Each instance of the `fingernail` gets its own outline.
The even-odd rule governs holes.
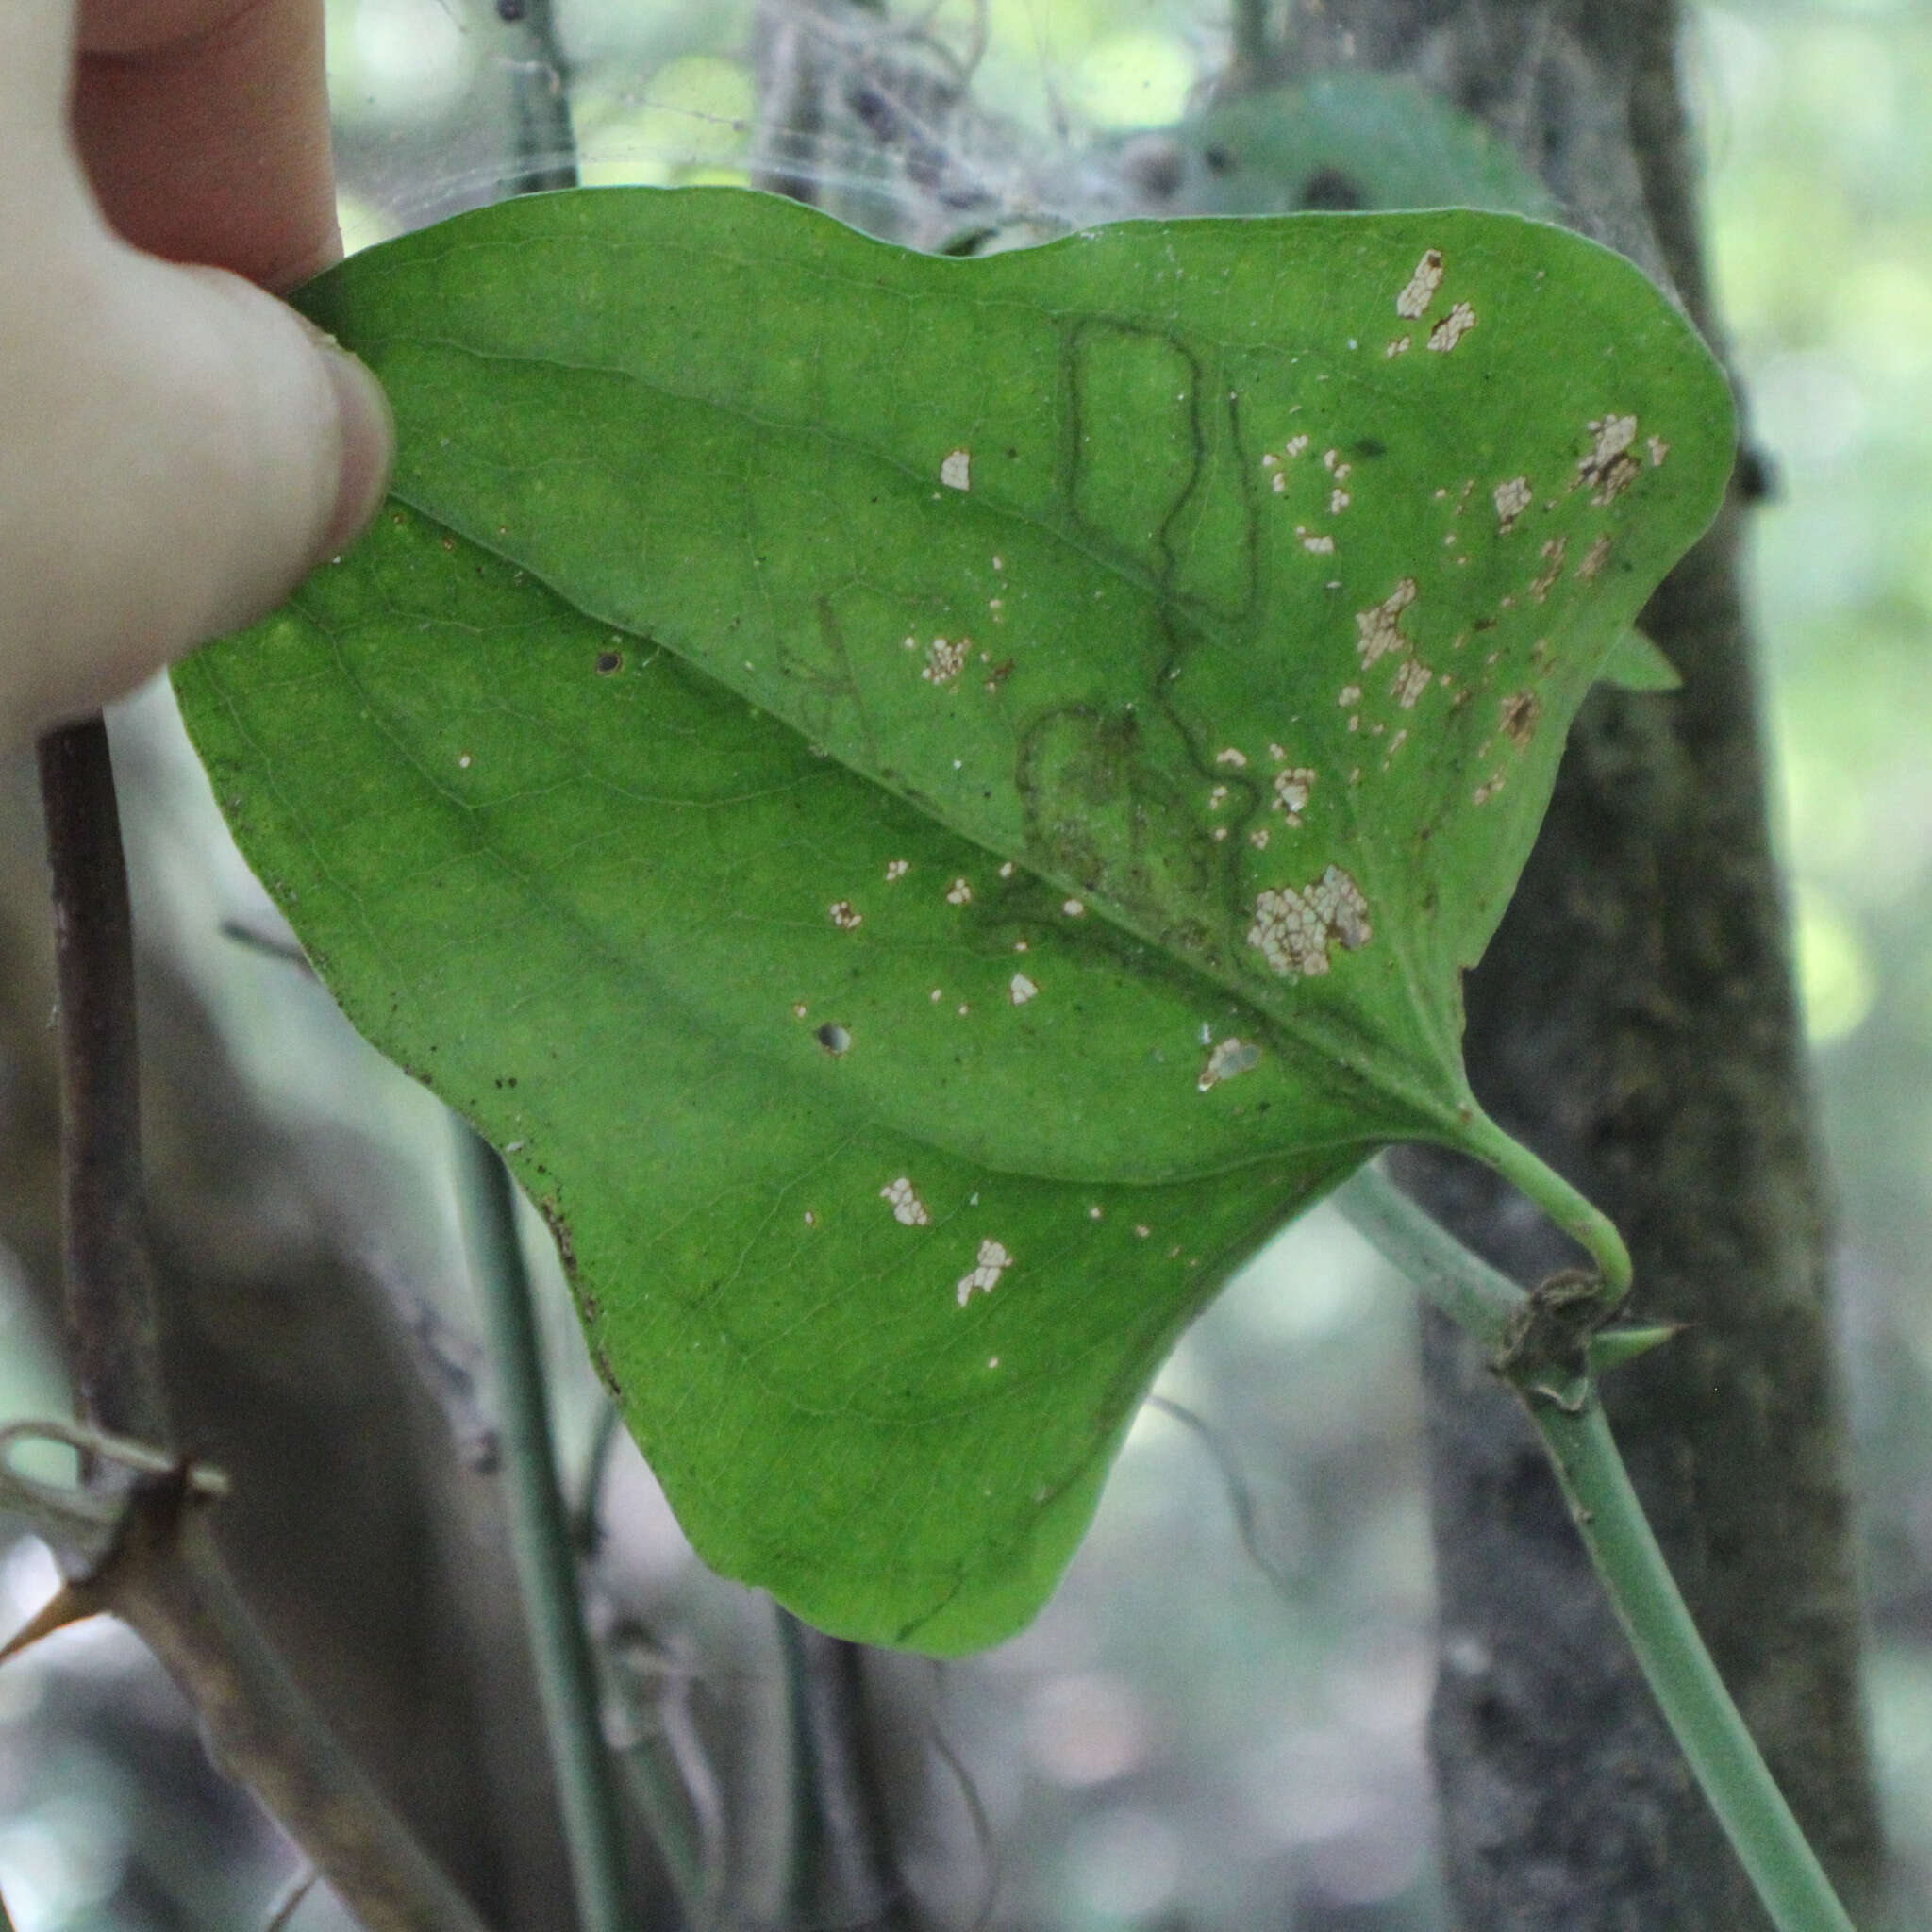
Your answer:
[[[337,401],[341,426],[341,455],[337,503],[320,553],[325,558],[340,554],[374,518],[386,491],[393,454],[394,425],[388,400],[375,376],[361,361],[318,332],[318,346]]]

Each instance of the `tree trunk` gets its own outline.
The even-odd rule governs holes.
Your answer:
[[[1640,1311],[1690,1324],[1676,1342],[1610,1378],[1605,1400],[1641,1497],[1716,1660],[1783,1788],[1855,1910],[1875,1900],[1881,1847],[1858,1699],[1859,1616],[1826,1280],[1828,1230],[1776,872],[1768,841],[1751,643],[1741,605],[1739,553],[1747,491],[1740,485],[1714,528],[1657,591],[1643,624],[1686,677],[1668,697],[1598,691],[1574,725],[1552,809],[1514,905],[1467,991],[1469,1072],[1487,1108],[1612,1214],[1633,1249]],[[1432,1320],[1425,1336],[1441,1634],[1432,1737],[1451,1889],[1470,1932],[1529,1928],[1741,1928],[1765,1923],[1636,1672],[1522,1416],[1457,1334]],[[1678,16],[1667,0],[1298,0],[1289,47],[1296,64],[1343,59],[1415,74],[1512,140],[1553,189],[1573,225],[1622,250],[1674,290],[1714,341],[1674,58]],[[1446,1157],[1415,1152],[1400,1162],[1405,1182],[1464,1239],[1528,1283],[1574,1257],[1510,1190]]]

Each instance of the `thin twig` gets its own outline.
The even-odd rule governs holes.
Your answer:
[[[143,1206],[132,927],[108,737],[99,715],[50,734],[40,746],[59,974],[63,1098],[62,1141],[69,1336],[79,1409],[90,1429],[130,1440],[124,1453],[101,1436],[75,1435],[97,1479],[115,1468],[126,1501],[113,1542],[96,1567],[72,1547],[58,1551],[74,1586],[136,1629],[195,1707],[223,1762],[259,1796],[370,1932],[483,1932],[482,1922],[409,1834],[307,1701],[259,1631],[224,1570],[206,1524],[207,1491],[188,1462],[172,1456]]]
[[[641,1623],[622,1618],[604,1634],[601,1650],[612,1695],[627,1723],[613,1749],[637,1811],[641,1815],[678,1897],[688,1932],[709,1932],[719,1919],[726,1874],[724,1805],[715,1772],[690,1708],[690,1672],[658,1645]]]
[[[132,923],[110,757],[104,721],[98,714],[44,736],[38,750],[53,895],[60,1024],[65,1306],[69,1357],[79,1414],[89,1424],[163,1448],[172,1445],[161,1384],[141,1155],[139,1074]]]
[[[500,1156],[466,1124],[453,1116],[458,1181],[481,1320],[497,1384],[501,1462],[511,1547],[524,1600],[583,1932],[623,1932],[629,1920],[621,1817],[611,1759],[603,1736],[596,1674],[578,1597],[575,1545],[558,1481],[536,1320],[516,1216],[514,1186]]]
[[[616,1404],[607,1398],[599,1408],[572,1520],[571,1536],[575,1548],[585,1561],[594,1560],[602,1545],[601,1500],[611,1455],[622,1430],[622,1414]]]
[[[263,1932],[284,1932],[294,1914],[315,1885],[318,1875],[313,1867],[305,1865],[291,1880],[272,1907],[270,1916],[263,1928]]]
[[[863,1717],[863,1646],[824,1635],[780,1608],[778,1617],[792,1701],[798,1824],[794,1852],[793,1911],[800,1924],[831,1923],[855,1932],[915,1932],[917,1922],[896,1866]]]
[[[194,1703],[225,1769],[247,1785],[325,1874],[339,1896],[370,1932],[481,1932],[481,1920],[384,1803],[290,1676],[236,1592],[218,1556],[203,1511],[157,1494],[154,1505],[130,1516],[130,1533],[101,1579],[110,1607],[133,1627]]]
[[[1241,1547],[1252,1563],[1283,1600],[1292,1607],[1298,1602],[1292,1579],[1268,1557],[1260,1546],[1257,1514],[1251,1487],[1216,1430],[1200,1414],[1181,1404],[1157,1393],[1146,1396],[1143,1406],[1180,1424],[1196,1437],[1220,1474]]]

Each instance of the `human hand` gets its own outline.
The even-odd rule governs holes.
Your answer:
[[[375,513],[386,480],[392,431],[375,378],[258,287],[290,288],[339,256],[324,77],[321,0],[0,0],[0,743],[13,743],[119,694],[201,641],[270,610],[313,565],[340,550]]]

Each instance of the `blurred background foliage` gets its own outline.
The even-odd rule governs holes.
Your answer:
[[[873,1680],[908,1873],[935,1922],[1105,1932],[1174,1927],[1402,1932],[1442,1924],[1422,1736],[1431,1685],[1429,1563],[1411,1297],[1336,1220],[1320,1211],[1257,1260],[1186,1340],[1128,1441],[1091,1537],[1038,1625],[989,1657],[945,1668],[889,1659]],[[1690,8],[1683,58],[1707,158],[1706,206],[1718,294],[1773,491],[1755,520],[1755,577],[1801,976],[1840,1212],[1840,1293],[1872,1617],[1870,1703],[1897,1854],[1932,1875],[1932,25],[1926,0],[1736,0]],[[350,247],[501,193],[528,163],[511,130],[556,94],[560,50],[587,183],[746,181],[758,165],[754,14],[737,0],[563,0],[549,46],[527,0],[329,0],[330,56]],[[130,1637],[99,1624],[62,1635],[0,1672],[0,1882],[22,1932],[260,1925],[294,1861],[243,1797],[207,1770],[192,1720]],[[395,1251],[424,1362],[459,1442],[486,1443],[490,1413],[457,1255],[436,1108],[347,1036],[316,988],[273,948],[278,923],[231,853],[158,691],[116,723],[139,812],[135,853],[142,914],[180,956],[269,1109],[291,1120],[352,1119],[392,1160],[407,1225],[367,1235]],[[982,15],[945,4],[882,57],[900,79],[902,173],[881,188],[866,128],[833,128],[807,159],[832,191],[848,176],[1024,238],[1108,203],[1091,158],[1185,117],[1230,58],[1227,18],[1190,0],[989,0]],[[763,1606],[698,1570],[635,1455],[620,1444],[600,1493],[606,1536],[595,1593],[624,1740],[673,1764],[716,1841],[756,1869],[760,1838],[736,1814],[776,1800],[750,1745],[779,1666]],[[0,1250],[0,1412],[63,1407],[55,1359]],[[600,1405],[555,1269],[544,1275],[565,1466],[586,1467]],[[0,1553],[0,1624],[21,1622],[53,1587],[45,1552],[24,1541]],[[307,1932],[343,1921],[320,1893],[292,1921]]]

